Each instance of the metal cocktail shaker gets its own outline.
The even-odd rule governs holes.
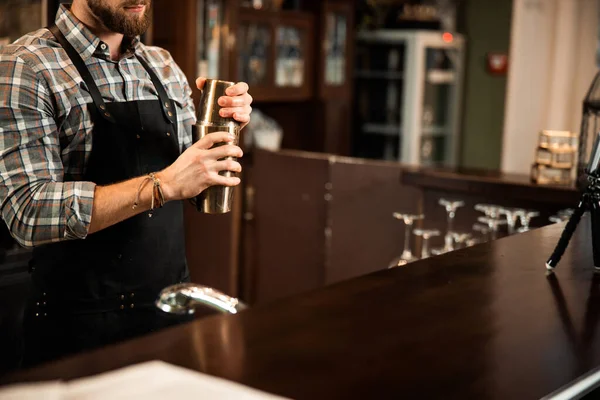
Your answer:
[[[193,139],[194,143],[210,133],[219,132],[228,132],[235,137],[233,144],[238,145],[239,142],[240,124],[232,118],[223,118],[218,114],[221,108],[218,104],[218,99],[222,96],[226,96],[225,92],[227,88],[234,85],[234,83],[225,81],[208,79],[202,91],[197,113],[197,123],[193,127]],[[220,214],[230,212],[232,205],[234,188],[221,186],[212,186],[202,192],[196,199],[197,210],[204,213],[213,214]],[[230,177],[235,176],[235,172],[223,171],[219,175]],[[214,146],[224,145],[227,143],[219,143]]]

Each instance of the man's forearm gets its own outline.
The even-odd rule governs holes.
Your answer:
[[[91,222],[89,229],[88,234],[94,233],[109,227],[150,209],[152,200],[153,184],[152,180],[148,180],[147,176],[132,179],[127,181],[107,186],[97,186],[95,190]],[[141,184],[142,186],[138,203],[134,210],[133,206],[139,190]]]

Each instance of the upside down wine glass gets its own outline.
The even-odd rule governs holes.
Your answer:
[[[457,209],[464,206],[466,204],[462,201],[452,201],[441,198],[439,201],[439,205],[443,206],[447,214],[447,224],[446,233],[444,239],[444,247],[435,251],[436,255],[445,253],[450,252],[454,250],[454,221],[456,214]]]
[[[433,229],[428,230],[426,229],[415,229],[414,234],[423,238],[423,242],[421,252],[421,259],[425,259],[430,257],[429,246],[429,239],[436,236],[440,236],[440,231]]]
[[[499,214],[505,216],[508,226],[508,233],[509,235],[513,235],[515,233],[516,225],[519,216],[517,212],[519,210],[508,208],[503,207],[499,209]]]
[[[530,230],[530,222],[532,218],[539,217],[540,213],[536,211],[524,210],[520,210],[516,212],[519,217],[522,226],[518,230],[519,234],[520,233],[526,232]]]
[[[487,225],[490,231],[491,235],[490,239],[493,240],[491,241],[496,240],[499,226],[507,224],[507,220],[501,220],[496,218],[488,217],[479,217],[478,222],[482,223]]]
[[[470,233],[454,232],[453,235],[453,239],[459,248],[462,247],[466,246],[467,241],[471,239],[472,239],[472,235]]]
[[[477,223],[473,225],[473,231],[478,232],[481,234],[481,241],[485,242],[489,241],[489,237],[490,229],[487,225]]]
[[[452,247],[457,250],[467,246],[467,242],[472,239],[472,235],[469,233],[456,232],[452,232],[452,236],[453,242],[456,245]],[[431,253],[434,255],[440,255],[448,252],[443,249],[432,249]]]
[[[553,223],[559,223],[568,221],[572,215],[574,211],[573,209],[563,209],[565,210],[561,210],[555,215],[553,215],[549,217],[549,221]]]
[[[398,257],[393,260],[388,266],[388,268],[392,268],[396,267],[403,266],[417,259],[413,254],[411,250],[410,241],[410,237],[412,233],[412,228],[415,221],[424,219],[424,215],[420,214],[418,215],[398,213],[394,213],[393,217],[404,222],[405,226],[404,248],[402,254]]]

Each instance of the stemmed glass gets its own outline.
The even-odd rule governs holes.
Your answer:
[[[500,220],[500,211],[503,207],[497,205],[489,204],[475,204],[475,210],[485,213],[485,217],[479,217],[478,221],[487,225],[490,230],[491,234],[490,240],[496,240],[499,226],[507,224],[509,223],[505,220]]]
[[[393,213],[393,217],[404,222],[405,226],[404,247],[402,254],[396,258],[389,264],[388,268],[392,268],[396,267],[403,266],[417,259],[413,254],[411,250],[410,241],[410,237],[412,233],[412,228],[415,221],[424,219],[424,215],[420,214],[420,215],[405,214],[395,212],[397,213]]]
[[[482,243],[482,240],[480,239],[471,237],[471,238],[466,241],[465,244],[466,247],[471,247],[476,245]]]
[[[429,239],[440,235],[440,231],[433,229],[428,230],[426,229],[414,229],[414,235],[423,237],[423,242],[421,252],[421,259],[425,259],[430,257],[429,246]]]
[[[485,242],[489,241],[489,237],[490,229],[488,225],[478,224],[474,224],[472,229],[476,232],[479,232],[482,236],[482,240]]]
[[[476,204],[474,208],[478,211],[483,212],[487,217],[495,219],[499,219],[498,218],[500,214],[500,210],[502,207],[496,205],[488,204]]]
[[[491,206],[487,204],[476,204],[474,207],[475,210],[481,212],[486,216],[489,216]]]
[[[490,239],[492,240],[496,240],[498,231],[498,227],[501,225],[507,224],[507,220],[502,220],[495,218],[490,217],[486,217],[480,216],[482,217],[478,217],[478,222],[482,223],[487,225],[491,233],[491,235]]]
[[[454,232],[453,234],[453,238],[454,242],[458,245],[458,248],[461,248],[465,246],[468,240],[472,239],[472,235],[470,233]]]
[[[574,213],[574,209],[568,208],[569,209],[564,209],[559,211],[557,214],[559,216],[568,220],[573,214]]]
[[[553,223],[559,223],[568,221],[572,215],[574,211],[573,209],[565,209],[557,212],[557,214],[549,217],[549,221]]]
[[[506,208],[503,207],[499,208],[499,215],[505,215],[508,226],[508,234],[512,236],[515,232],[515,230],[517,222],[519,216],[516,209]]]
[[[457,209],[464,206],[466,204],[462,201],[452,201],[441,198],[439,201],[439,205],[443,206],[447,214],[447,222],[446,233],[444,239],[444,248],[436,250],[435,254],[440,254],[452,251],[454,250],[454,243],[453,239],[454,227],[454,221],[456,214]]]
[[[520,222],[522,226],[518,230],[519,234],[520,233],[526,232],[530,230],[530,223],[531,219],[540,215],[540,213],[536,211],[532,211],[520,209],[516,212],[519,218]]]
[[[461,248],[466,246],[466,242],[472,238],[472,234],[466,233],[452,232],[452,239],[456,246],[453,246],[453,251]],[[446,253],[450,251],[446,251],[442,248],[443,249],[432,249],[431,252],[434,255],[440,255]]]
[[[569,220],[573,214],[575,210],[568,208],[570,209],[565,209],[558,211],[556,215],[549,218],[551,222],[554,216],[558,222],[564,222]]]

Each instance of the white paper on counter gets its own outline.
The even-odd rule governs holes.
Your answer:
[[[15,385],[3,388],[0,388],[0,400],[61,400],[65,399],[65,385],[60,382],[47,382],[43,383],[36,383]]]
[[[25,384],[0,388],[0,400],[28,400],[33,399],[56,400],[103,400],[108,399],[115,400],[136,399],[153,400],[175,398],[179,396],[190,396],[186,398],[218,400],[226,399],[247,400],[284,400],[284,398],[269,394],[232,382],[158,361],[151,361],[98,375],[69,382],[56,382]]]

